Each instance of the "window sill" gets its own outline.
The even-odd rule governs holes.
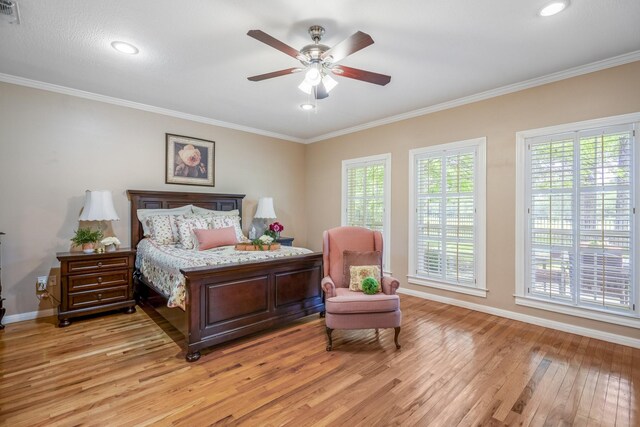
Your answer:
[[[476,288],[460,285],[454,285],[445,283],[437,282],[430,280],[414,276],[408,276],[408,283],[418,285],[439,289],[475,296],[479,297],[486,298],[487,294],[487,290],[480,288]]]
[[[545,310],[558,313],[595,320],[608,323],[640,329],[640,318],[634,313],[628,315],[622,314],[608,313],[596,310],[555,302],[551,302],[531,297],[520,296],[515,295],[515,304]]]

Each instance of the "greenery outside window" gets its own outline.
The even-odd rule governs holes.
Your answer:
[[[410,163],[409,282],[479,296],[486,296],[485,278],[485,222],[484,218],[485,194],[485,159],[486,141],[484,137],[470,140],[410,150]]]
[[[343,226],[359,226],[382,232],[384,245],[383,258],[383,268],[386,273],[390,273],[390,239],[389,235],[390,223],[390,188],[391,154],[378,155],[347,160],[342,161],[342,217],[341,222]]]
[[[638,251],[639,252],[636,210],[640,170],[636,133],[637,124],[625,116],[565,125],[519,133],[518,210],[517,274],[516,303],[640,328],[640,321],[626,318],[639,318]],[[589,310],[594,314],[579,311]]]

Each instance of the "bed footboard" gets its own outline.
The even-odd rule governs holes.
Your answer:
[[[232,265],[212,268],[203,267],[180,270],[186,279],[187,294],[186,309],[188,318],[187,351],[186,359],[191,362],[199,359],[201,349],[294,320],[324,310],[324,304],[321,286],[322,268],[322,253],[311,254],[262,262]]]

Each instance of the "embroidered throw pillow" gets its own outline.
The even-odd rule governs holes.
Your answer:
[[[192,230],[197,229],[208,229],[208,222],[205,218],[198,216],[178,216],[175,220],[177,227],[179,239],[178,243],[185,249],[194,249],[196,240]]]
[[[149,226],[149,221],[146,220],[151,216],[162,215],[177,215],[192,214],[192,205],[186,205],[181,207],[169,209],[137,209],[137,215],[138,219],[142,225],[143,229],[144,236],[147,237],[151,236],[151,230]]]
[[[239,242],[246,241],[247,239],[244,235],[241,228],[240,223],[240,217],[233,215],[229,215],[225,216],[209,216],[211,226],[209,228],[216,229],[230,227],[234,227],[238,241]]]
[[[177,231],[175,223],[175,216],[171,215],[154,215],[147,217],[146,221],[149,233],[149,237],[161,245],[171,245],[177,243]]]
[[[369,265],[367,266],[350,266],[350,276],[349,289],[352,291],[362,291],[362,281],[368,277],[372,277],[380,283],[381,277],[380,267],[377,265]]]
[[[382,251],[355,251],[345,250],[343,253],[343,283],[346,284],[350,283],[350,266],[367,266],[376,265],[380,266],[380,271],[382,271]]]

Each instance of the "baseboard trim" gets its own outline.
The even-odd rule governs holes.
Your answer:
[[[53,316],[57,314],[57,310],[53,308],[49,309],[29,312],[5,316],[3,319],[3,324],[9,324],[23,321],[32,320],[37,318],[48,317]]]
[[[399,288],[397,292],[403,294],[447,304],[461,307],[493,315],[536,325],[592,338],[636,348],[640,348],[640,339],[633,338],[589,328],[571,325],[556,321],[497,308],[460,300],[453,298],[432,294],[427,292],[403,288]]]

